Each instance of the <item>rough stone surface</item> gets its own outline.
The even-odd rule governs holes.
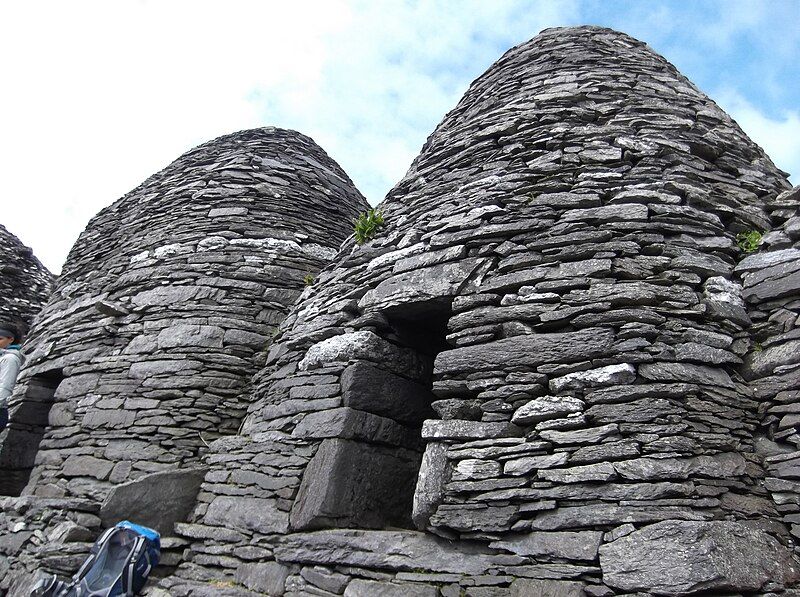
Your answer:
[[[48,298],[52,287],[53,276],[33,254],[32,250],[0,224],[0,298],[0,321],[16,324],[23,334],[29,328],[35,315],[41,310]]]
[[[103,526],[110,527],[123,519],[155,529],[164,535],[171,535],[175,523],[185,521],[193,508],[206,471],[201,468],[159,472],[144,476],[134,481],[115,486],[110,492],[101,506],[99,513]]]
[[[404,449],[395,450],[359,442],[337,439],[331,439],[323,442],[307,469],[292,511],[290,520],[293,529],[304,530],[330,527],[347,528],[379,528],[386,525],[400,526],[407,523],[419,465],[415,454]]]
[[[642,590],[670,595],[723,590],[737,592],[759,591],[766,585],[777,587],[792,585],[800,576],[800,568],[792,560],[791,553],[776,540],[765,532],[738,523],[722,522],[665,521],[645,527],[600,548],[600,559],[604,582],[614,588],[626,591]]]
[[[777,592],[796,578],[792,549],[800,530],[800,368],[792,350],[798,339],[797,270],[790,249],[797,249],[798,191],[721,109],[643,43],[605,28],[552,29],[511,50],[477,80],[432,134],[408,171],[379,206],[386,222],[371,240],[325,244],[316,236],[247,235],[257,202],[230,201],[242,172],[221,165],[213,172],[223,183],[173,191],[196,196],[190,207],[221,227],[190,246],[178,234],[157,247],[137,247],[120,266],[120,292],[66,303],[78,317],[93,309],[90,351],[61,356],[66,374],[31,484],[37,500],[83,498],[94,510],[72,503],[65,515],[26,502],[3,505],[3,549],[17,568],[70,570],[82,547],[46,544],[41,538],[52,525],[61,537],[96,528],[97,495],[116,482],[201,461],[208,471],[188,522],[176,524],[170,569],[160,586],[176,596],[209,595],[209,585],[234,595],[251,595],[257,586],[242,565],[276,562],[288,569],[283,591],[292,596],[362,590],[439,591],[442,596],[526,594],[604,595],[653,591],[643,580],[628,583],[604,555],[635,543],[632,561],[670,562],[647,554],[670,541],[650,529],[669,523],[694,546],[719,545],[723,563],[669,568],[657,591],[678,595],[699,580],[698,591]],[[308,289],[258,286],[267,274],[282,278],[284,259],[298,250],[328,263]],[[247,248],[245,264],[265,252],[270,256],[228,286],[212,274],[236,263],[229,247]],[[159,260],[184,259],[204,275],[161,284]],[[280,194],[295,166],[267,157],[264,186]],[[106,346],[136,362],[124,374],[142,392],[124,393],[107,352],[90,352]],[[347,185],[301,186],[320,199],[348,196]],[[739,234],[762,230],[757,258],[744,253]],[[238,362],[249,357],[255,375],[242,382]],[[218,414],[230,406],[237,414],[222,431]],[[176,317],[187,304],[205,315]],[[267,354],[256,353],[280,324]],[[14,569],[0,589],[22,581]],[[288,314],[273,306],[298,300]],[[141,453],[145,468],[123,455]],[[726,547],[720,529],[735,530]],[[226,196],[211,205],[210,192]],[[114,463],[104,468],[86,457]],[[127,325],[139,326],[132,340]]]
[[[557,396],[544,396],[535,399],[525,404],[515,411],[511,421],[518,425],[529,425],[550,419],[554,419],[567,416],[574,413],[581,413],[584,409],[584,402],[576,398]]]

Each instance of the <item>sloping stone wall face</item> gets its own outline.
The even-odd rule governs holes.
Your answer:
[[[31,249],[22,244],[16,236],[0,224],[0,320],[16,324],[24,333],[28,329],[35,316],[41,309],[47,300],[51,291],[53,276],[33,254]]]
[[[761,432],[757,437],[757,451],[764,458],[767,477],[765,485],[795,541],[800,539],[800,430],[800,186],[783,193],[766,205],[776,226],[773,230],[763,236],[758,252],[740,261],[735,270],[742,282],[742,293],[752,320],[750,349],[744,360],[742,374],[750,381],[758,400],[761,419]]]
[[[337,260],[289,315],[254,386],[254,399],[240,435],[213,443],[207,475],[191,522],[176,527],[189,546],[184,564],[161,587],[170,594],[403,595],[607,595],[618,593],[688,594],[700,591],[771,592],[794,584],[800,572],[755,440],[764,419],[762,396],[744,375],[744,358],[751,350],[750,317],[735,268],[744,255],[735,240],[739,232],[771,229],[770,206],[790,187],[783,174],[723,111],[642,42],[603,28],[552,29],[507,53],[475,83],[428,140],[410,170],[381,205],[387,224],[378,237]],[[386,388],[416,383],[415,399],[437,415],[424,421],[403,419],[390,391],[359,401],[352,371],[378,371],[389,383],[364,382]],[[403,496],[407,469],[420,465],[412,506]],[[419,328],[431,317],[426,343],[408,341],[408,326]],[[389,480],[377,473],[390,467]]]
[[[36,463],[24,494],[41,500],[8,501],[8,509],[26,512],[30,503],[35,524],[51,529],[72,510],[68,523],[92,530],[108,517],[98,508],[112,487],[157,473],[197,466],[203,449],[216,438],[236,433],[247,409],[250,377],[264,364],[265,351],[288,310],[322,266],[332,258],[353,228],[352,219],[369,206],[343,171],[311,139],[293,131],[269,128],[235,133],[196,147],[95,217],[72,249],[56,289],[30,336],[29,359],[12,402],[12,425],[0,454],[0,465],[6,474],[36,455]],[[37,452],[19,455],[30,402],[46,401],[50,420]],[[46,375],[61,381],[51,396],[33,395],[31,388]],[[55,569],[68,569],[72,561],[57,547],[52,549]],[[192,487],[192,478],[176,481],[175,494]],[[44,538],[29,534],[25,549],[34,549]],[[135,487],[123,491],[130,501],[138,494]],[[146,483],[155,490],[156,477]],[[120,503],[108,507],[120,513]]]

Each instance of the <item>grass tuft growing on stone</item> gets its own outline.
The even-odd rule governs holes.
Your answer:
[[[751,230],[739,233],[736,238],[737,244],[742,251],[746,253],[753,253],[757,251],[762,235],[758,230]]]
[[[383,227],[385,222],[383,214],[379,211],[371,209],[358,216],[354,221],[354,230],[356,243],[360,245],[374,238],[379,230]]]

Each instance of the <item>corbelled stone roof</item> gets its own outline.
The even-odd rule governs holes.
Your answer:
[[[16,236],[0,224],[0,320],[17,324],[24,333],[47,299],[52,285],[53,276],[34,255],[30,248],[22,244]]]

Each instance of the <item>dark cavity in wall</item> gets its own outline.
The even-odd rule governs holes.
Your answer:
[[[18,408],[12,412],[11,419],[5,439],[0,450],[0,495],[11,496],[19,496],[28,482],[42,438],[48,425],[49,414],[54,401],[54,396],[57,388],[64,378],[61,370],[52,370],[32,377],[28,382],[26,392]]]
[[[340,436],[324,440],[306,470],[291,513],[291,527],[296,530],[331,528],[414,528],[411,518],[412,504],[424,446],[420,434],[423,421],[434,416],[430,403],[435,399],[431,391],[433,364],[436,355],[447,346],[445,339],[451,303],[447,301],[418,305],[387,313],[388,326],[378,332],[382,337],[412,354],[419,365],[412,370],[398,371],[396,366],[360,361],[347,366],[341,377],[343,407],[337,415],[342,417]]]

